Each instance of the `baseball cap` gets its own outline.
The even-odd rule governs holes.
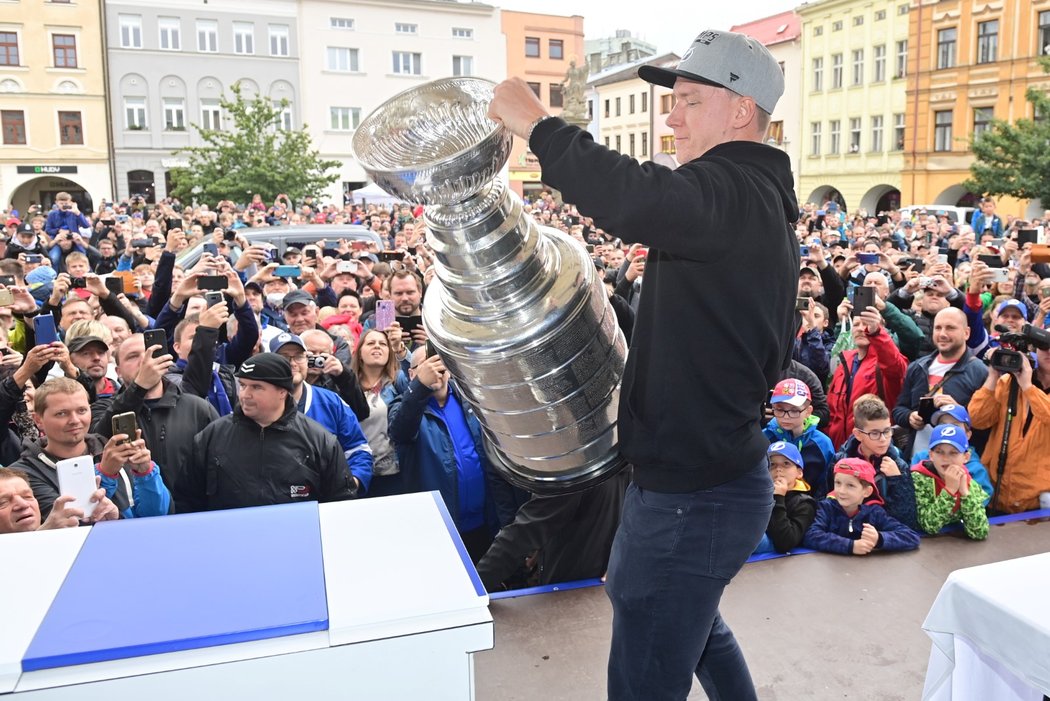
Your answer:
[[[845,458],[836,463],[833,470],[834,474],[849,474],[873,486],[874,490],[872,494],[865,502],[868,503],[885,504],[877,487],[875,468],[868,462],[860,458]]]
[[[372,253],[363,253],[359,258],[359,260],[363,261],[367,260],[373,263],[378,263],[379,261],[378,256]]]
[[[955,404],[948,404],[943,406],[937,411],[932,414],[930,422],[932,426],[937,426],[939,419],[945,416],[950,416],[958,421],[964,423],[968,426],[971,426],[971,420],[966,408]]]
[[[803,467],[804,463],[800,451],[794,444],[783,441],[779,441],[771,444],[767,450],[767,458],[776,455],[780,455],[787,459],[799,467]]]
[[[739,33],[707,29],[699,34],[673,70],[649,64],[638,69],[638,76],[647,82],[673,89],[677,77],[728,89],[740,95],[751,97],[762,110],[771,114],[784,91],[784,74],[776,60],[760,41]]]
[[[288,309],[295,304],[304,304],[315,303],[315,299],[307,292],[303,290],[293,290],[284,296],[283,303],[283,308]]]
[[[22,221],[16,217],[12,217],[7,219],[5,225],[9,227],[12,226],[20,226],[22,223]]]
[[[268,347],[271,353],[276,353],[283,346],[290,343],[297,345],[305,351],[306,349],[304,342],[298,335],[286,332],[282,332],[270,340]]]
[[[1000,315],[1006,308],[1016,308],[1024,320],[1028,321],[1028,309],[1023,303],[1015,299],[1010,299],[1002,302],[996,309],[996,315]]]
[[[820,278],[820,274],[814,266],[807,265],[800,268],[800,276],[804,273],[809,273],[818,278]]]
[[[290,393],[294,391],[291,366],[288,360],[275,353],[260,353],[244,361],[235,372],[236,377],[269,383],[286,390]]]
[[[966,452],[969,448],[968,440],[966,436],[965,430],[961,427],[951,424],[945,424],[934,427],[930,437],[929,446],[930,451],[937,445],[946,444],[951,445],[957,449],[960,453]]]
[[[770,400],[773,403],[787,403],[796,407],[801,407],[807,402],[811,400],[811,392],[808,386],[803,381],[789,378],[781,381],[774,387],[772,396]]]
[[[254,281],[250,281],[244,284],[245,290],[253,290],[260,294],[263,294],[263,288],[258,282]]]
[[[86,335],[82,336],[78,336],[68,341],[67,345],[70,352],[78,352],[90,345],[94,343],[101,344],[105,349],[109,349],[108,343],[100,337],[92,335]]]

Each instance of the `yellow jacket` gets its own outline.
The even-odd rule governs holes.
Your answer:
[[[1008,445],[1007,464],[1004,474],[1000,476],[999,460],[1002,444],[1010,377],[1005,375],[998,382],[994,392],[982,387],[974,393],[968,407],[973,429],[992,429],[981,461],[987,466],[996,492],[993,500],[1003,512],[1016,513],[1039,508],[1038,500],[1040,492],[1050,491],[1050,396],[1034,385],[1026,391],[1018,393],[1017,412],[1012,422]],[[1023,432],[1030,410],[1032,417],[1027,433]]]

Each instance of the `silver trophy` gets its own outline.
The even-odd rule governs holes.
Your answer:
[[[617,450],[616,417],[627,346],[596,268],[582,244],[524,214],[522,202],[497,176],[509,156],[513,135],[486,117],[494,83],[472,78],[450,78],[431,82],[401,93],[380,106],[359,125],[351,144],[358,162],[381,188],[404,200],[425,205],[429,242],[436,255],[436,276],[427,291],[423,308],[424,325],[461,393],[474,408],[486,433],[489,459],[511,483],[538,494],[559,494],[592,486],[617,473],[625,465]]]

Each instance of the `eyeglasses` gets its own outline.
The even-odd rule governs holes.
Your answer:
[[[793,418],[798,418],[805,409],[784,409],[775,407],[771,410],[775,416]]]
[[[864,431],[860,429],[855,429],[860,433],[869,437],[870,439],[875,440],[886,439],[892,437],[893,433],[893,427],[881,430],[869,431]]]

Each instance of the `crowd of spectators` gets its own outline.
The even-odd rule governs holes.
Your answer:
[[[366,498],[423,490],[438,490],[489,589],[602,575],[629,473],[579,495],[539,500],[509,485],[488,463],[483,426],[437,354],[428,355],[420,305],[437,268],[421,207],[274,201],[192,206],[170,199],[154,206],[137,197],[84,212],[63,192],[50,212],[8,213],[0,248],[0,463],[0,533],[79,525],[83,515],[59,491],[55,462],[91,454],[100,484],[92,521],[270,504]],[[986,514],[1050,506],[1050,347],[1034,341],[1011,371],[988,366],[992,354],[1049,325],[1050,266],[1032,260],[1030,230],[1050,222],[1050,210],[1033,222],[998,217],[988,200],[969,222],[952,222],[946,213],[919,210],[910,219],[895,211],[847,216],[834,202],[805,204],[796,229],[802,256],[797,302],[800,324],[794,357],[764,406],[755,408],[768,436],[776,505],[763,549],[782,551],[802,545],[855,554],[918,545],[909,535],[959,521],[973,538],[987,535]],[[625,337],[631,338],[649,250],[627,245],[545,191],[526,200],[525,215],[570,237],[591,254]],[[360,224],[379,236],[382,246],[335,237],[281,251],[251,231],[310,224]],[[130,412],[137,418],[137,435],[115,432],[113,418]],[[175,264],[179,253],[202,243],[205,250],[190,268]],[[392,301],[395,321],[378,328],[378,300]],[[59,331],[57,342],[37,339],[51,319]]]

